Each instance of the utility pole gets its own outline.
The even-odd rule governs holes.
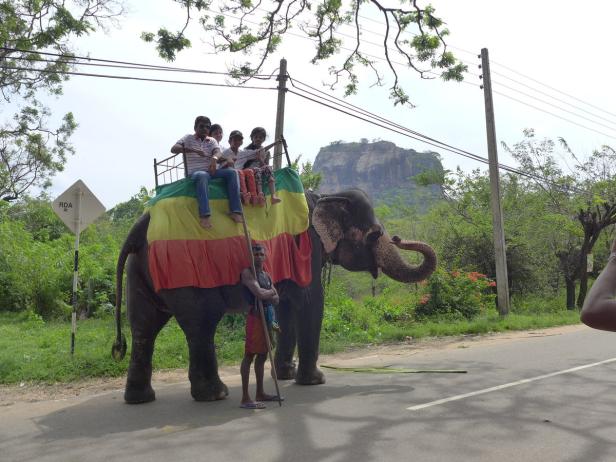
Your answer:
[[[489,162],[490,185],[491,191],[491,203],[496,271],[497,295],[497,304],[500,315],[507,315],[510,307],[506,257],[506,251],[500,191],[498,161],[494,114],[488,52],[487,48],[482,48],[481,53],[481,63],[485,106],[487,139]]]
[[[278,84],[278,88],[277,111],[276,116],[275,137],[274,141],[277,141],[282,138],[284,126],[284,115],[285,103],[287,74],[287,62],[284,58],[280,60],[279,74],[277,78]],[[273,168],[276,170],[281,168],[282,148],[281,143],[277,143],[274,148],[274,153]]]

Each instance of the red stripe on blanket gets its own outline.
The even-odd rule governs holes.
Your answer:
[[[238,236],[219,240],[157,240],[149,244],[149,268],[155,290],[189,287],[211,288],[226,285],[233,285],[239,283],[241,270],[250,266],[245,239]],[[265,241],[258,241],[267,248],[267,258],[264,267],[271,276],[274,283],[287,279],[291,280],[303,287],[311,283],[311,242],[307,231],[297,236],[298,245],[294,236],[284,233]]]

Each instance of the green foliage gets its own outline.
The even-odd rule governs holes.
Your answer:
[[[488,314],[495,309],[495,296],[490,287],[496,285],[483,274],[476,272],[465,273],[458,271],[448,272],[438,268],[428,280],[425,290],[415,311],[418,318],[433,317],[438,317],[457,320],[462,319],[472,320],[478,316]]]
[[[44,195],[37,199],[27,197],[10,205],[0,201],[0,303],[0,311],[30,311],[49,319],[67,319],[72,309],[69,305],[71,301],[73,267],[74,237],[52,211],[49,201]],[[112,310],[115,297],[115,268],[120,246],[133,223],[143,212],[145,203],[151,195],[144,187],[128,201],[118,205],[81,233],[80,244],[79,283],[77,297],[77,309],[81,316],[103,316]]]
[[[422,6],[414,1],[411,6],[404,0],[385,6],[375,0],[345,3],[340,0],[322,0],[315,4],[308,2],[293,2],[286,4],[279,2],[259,3],[256,8],[251,0],[173,0],[186,10],[186,19],[181,30],[173,32],[162,26],[157,33],[145,32],[140,35],[143,40],[155,44],[160,56],[168,60],[174,60],[178,52],[191,45],[185,34],[191,20],[197,20],[212,40],[208,40],[212,45],[215,52],[241,53],[249,57],[249,61],[232,66],[231,74],[242,82],[260,73],[271,54],[278,48],[286,33],[297,28],[314,42],[314,55],[310,61],[314,65],[326,60],[334,60],[342,54],[341,60],[328,68],[332,77],[331,87],[341,83],[347,96],[357,92],[359,82],[357,65],[373,72],[376,85],[383,85],[384,81],[374,61],[365,54],[361,29],[366,19],[363,14],[366,8],[373,7],[387,24],[382,31],[389,39],[384,41],[382,53],[385,57],[394,80],[389,94],[394,104],[411,104],[410,97],[400,84],[394,65],[396,55],[422,76],[429,72],[438,71],[444,80],[461,81],[468,66],[457,60],[446,48],[445,38],[450,33],[431,5]],[[357,37],[356,47],[350,49],[344,48],[338,33],[341,27],[351,27],[357,29],[352,35]],[[225,13],[240,19],[239,24],[225,22]],[[410,32],[415,36],[410,40],[406,40],[407,34],[402,32]]]
[[[56,173],[62,170],[68,154],[74,153],[69,140],[77,125],[71,112],[66,114],[59,125],[54,128],[48,125],[50,113],[37,99],[37,92],[42,91],[55,95],[61,95],[63,82],[69,78],[64,72],[71,70],[72,64],[71,40],[94,31],[97,27],[106,25],[122,12],[122,8],[116,0],[98,0],[95,7],[89,2],[70,0],[66,2],[18,0],[0,0],[0,42],[5,49],[0,51],[3,70],[0,74],[0,89],[4,100],[19,109],[12,116],[4,112],[0,130],[0,199],[15,200],[34,186],[41,188],[49,187],[49,180]],[[42,56],[41,51],[59,53],[61,57]]]
[[[309,161],[301,164],[301,168],[300,166],[301,154],[293,162],[291,166],[294,169],[300,172],[300,178],[303,184],[304,190],[317,190],[321,184],[322,178],[322,174],[318,172],[313,172],[313,164]]]
[[[0,199],[9,200],[15,200],[33,186],[44,188],[50,186],[50,178],[56,173],[63,170],[67,155],[75,153],[68,140],[77,126],[71,113],[66,114],[61,125],[56,130],[47,128],[47,120],[50,115],[49,110],[41,105],[37,100],[31,99],[30,104],[22,108],[19,113],[15,114],[9,126],[5,129],[0,129],[0,156],[3,160],[0,164]]]

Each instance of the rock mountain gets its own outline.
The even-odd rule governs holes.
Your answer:
[[[388,141],[370,142],[363,140],[351,143],[335,142],[320,149],[313,166],[313,171],[322,173],[323,178],[319,192],[329,193],[352,187],[357,187],[365,191],[377,202],[389,202],[396,198],[402,198],[408,204],[423,203],[442,198],[442,191],[440,185],[418,186],[411,178],[420,173],[430,171],[444,172],[439,155],[434,152],[418,152],[412,149],[403,149]]]

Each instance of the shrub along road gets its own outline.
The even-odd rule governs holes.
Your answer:
[[[196,403],[190,399],[187,382],[157,386],[157,402],[133,407],[123,404],[120,390],[56,401],[20,402],[4,406],[0,423],[0,450],[6,460],[106,460],[142,460],[150,462],[174,460],[255,460],[274,461],[303,460],[336,461],[411,460],[426,461],[613,460],[612,448],[616,440],[616,395],[612,389],[616,374],[616,334],[594,331],[579,325],[531,332],[506,333],[482,338],[467,338],[453,342],[407,344],[321,358],[323,364],[346,366],[384,366],[437,369],[466,369],[468,374],[364,374],[327,371],[327,385],[305,388],[286,383],[282,387],[286,400],[280,409],[275,403],[260,412],[239,409],[239,380],[235,374],[226,378],[231,394],[228,400],[212,403]]]

